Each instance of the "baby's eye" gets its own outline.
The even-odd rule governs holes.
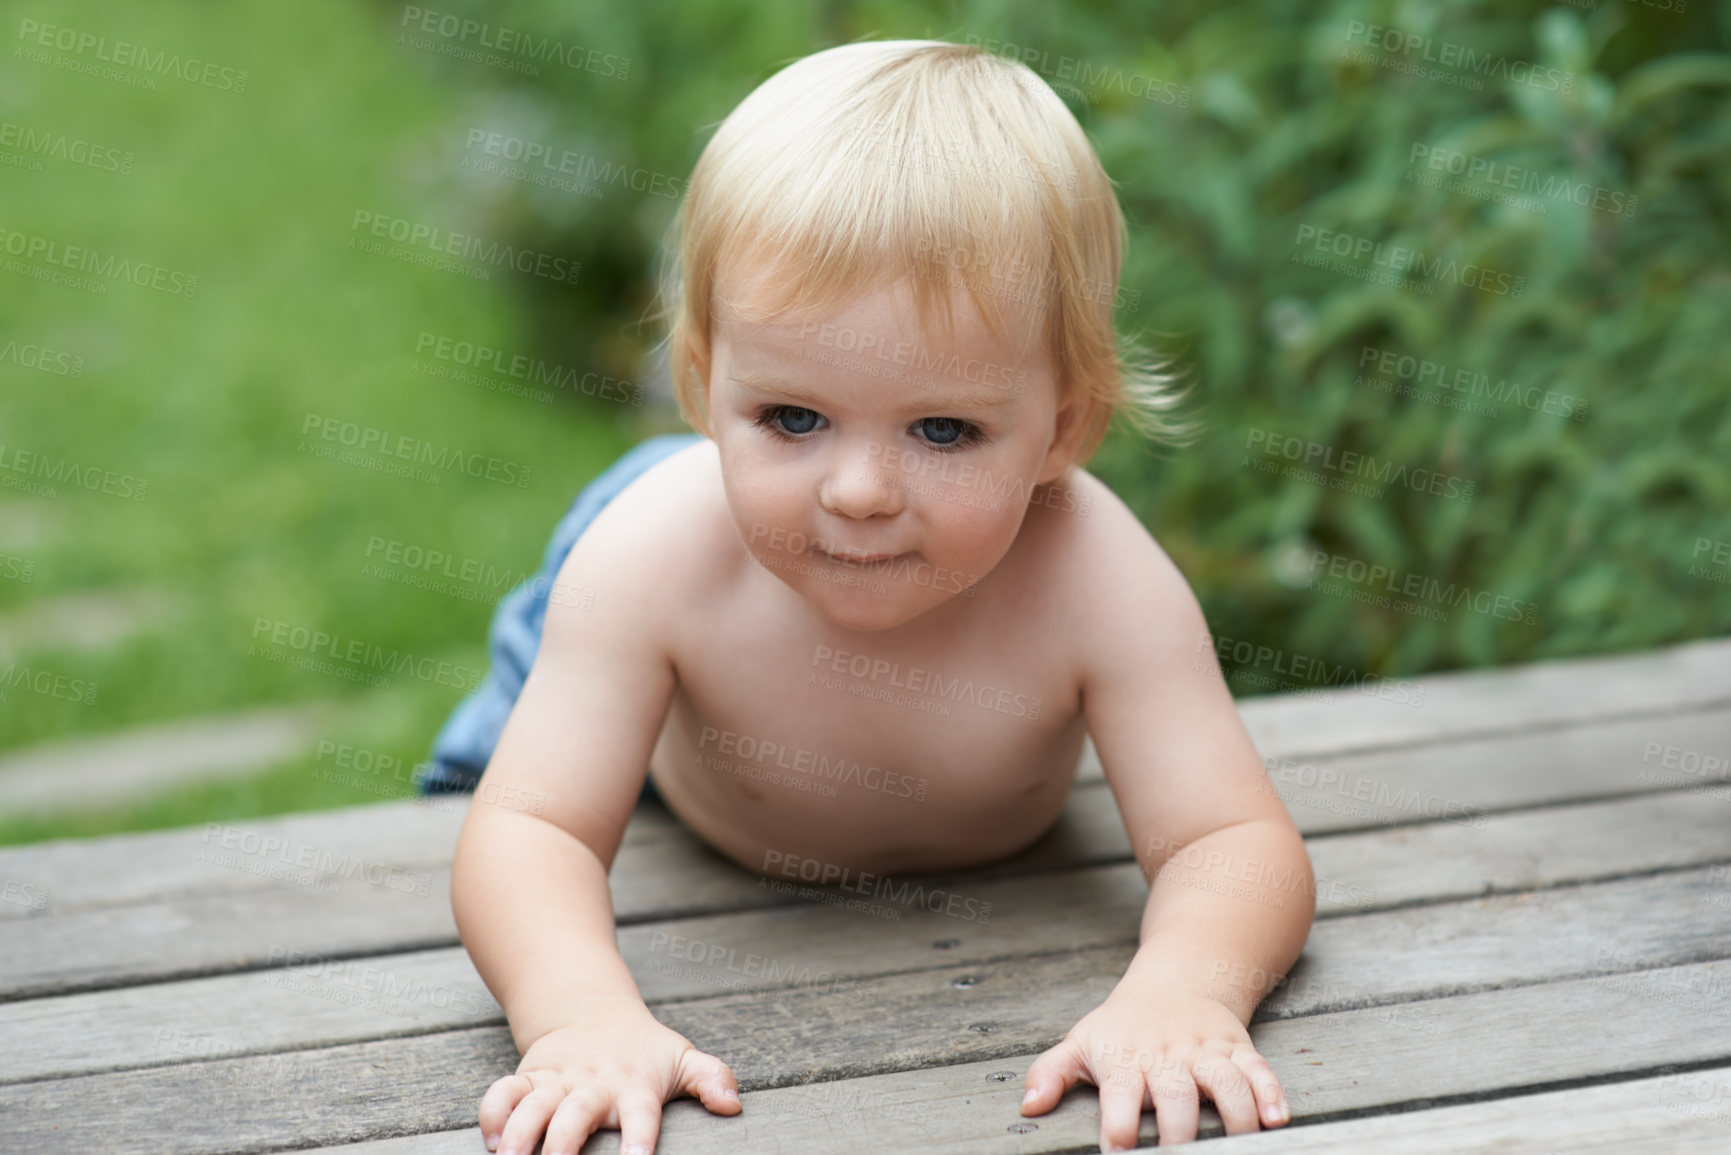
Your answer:
[[[940,449],[956,449],[982,441],[983,437],[978,429],[967,422],[955,418],[938,417],[920,419],[915,425],[931,446]]]
[[[924,418],[920,423],[927,438],[935,444],[944,445],[950,444],[962,436],[965,424],[954,418]]]
[[[755,423],[760,426],[768,428],[772,431],[795,435],[802,435],[815,429],[821,417],[816,412],[806,408],[790,406],[773,406],[762,413]]]

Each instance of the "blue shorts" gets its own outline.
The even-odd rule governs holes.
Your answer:
[[[415,787],[424,794],[473,792],[491,757],[537,653],[553,581],[578,538],[604,506],[636,478],[672,454],[705,439],[697,433],[682,433],[653,436],[631,449],[584,487],[551,535],[540,572],[499,601],[489,631],[491,667],[477,687],[457,705],[434,740],[430,761],[421,765],[414,778]],[[655,798],[653,784],[646,778],[642,797]]]

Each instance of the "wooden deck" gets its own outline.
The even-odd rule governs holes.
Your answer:
[[[1359,693],[1244,701],[1241,711],[1308,843],[1319,876],[1318,919],[1292,979],[1260,1008],[1251,1032],[1287,1088],[1296,1122],[1285,1130],[1204,1142],[1230,1152],[1731,1151],[1731,640],[1632,656],[1427,678],[1417,707]],[[0,850],[0,1151],[255,1152],[307,1147],[342,1155],[481,1152],[474,1111],[483,1090],[518,1061],[501,1015],[459,946],[447,902],[448,864],[461,806],[394,802],[336,812]],[[1095,1091],[1076,1089],[1052,1115],[1024,1122],[1017,1112],[1025,1067],[1109,991],[1130,956],[1146,888],[1091,753],[1060,827],[1027,855],[949,885],[992,909],[988,921],[899,908],[896,919],[779,894],[706,852],[661,810],[637,815],[612,873],[621,948],[657,1016],[734,1065],[744,1092],[741,1117],[716,1119],[688,1100],[669,1105],[660,1152],[1053,1152],[1095,1149]],[[1202,1134],[1220,1136],[1218,1117],[1205,1105]],[[584,1150],[617,1151],[614,1131]]]

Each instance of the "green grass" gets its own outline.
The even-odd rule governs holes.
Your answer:
[[[10,29],[26,16],[249,70],[247,92],[236,95],[166,77],[149,93],[21,59],[7,59],[5,120],[133,153],[129,176],[46,159],[40,172],[1,168],[8,229],[197,274],[195,299],[114,283],[105,297],[0,272],[0,336],[67,350],[86,359],[81,377],[56,376],[0,362],[0,442],[17,449],[148,480],[138,502],[62,485],[54,498],[0,489],[0,552],[31,564],[31,581],[0,580],[0,613],[66,595],[146,589],[170,598],[170,612],[117,645],[92,652],[53,648],[16,655],[16,663],[97,684],[94,705],[13,688],[0,705],[0,749],[95,735],[160,721],[324,698],[351,703],[332,738],[417,761],[462,689],[398,675],[382,690],[248,656],[256,620],[284,621],[381,647],[483,668],[490,606],[362,576],[371,539],[391,539],[520,572],[536,569],[549,531],[581,485],[642,434],[640,410],[568,397],[553,405],[437,378],[410,368],[421,331],[517,350],[535,347],[520,309],[521,273],[499,274],[489,284],[348,249],[357,208],[485,231],[486,204],[442,177],[431,158],[449,134],[461,95],[393,43],[385,17],[362,5],[331,3],[232,10],[182,3],[133,12],[87,3],[13,14]],[[366,801],[368,794],[311,780],[310,757],[250,780],[174,791],[146,803],[46,819],[0,818],[0,842],[153,827]],[[327,415],[534,468],[525,488],[442,471],[435,485],[319,460],[300,450],[306,414]],[[612,357],[579,366],[630,377],[625,343]]]

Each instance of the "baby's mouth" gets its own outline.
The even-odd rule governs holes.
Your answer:
[[[860,565],[873,564],[890,561],[902,557],[903,553],[854,554],[850,553],[838,554],[820,549],[817,551],[823,556],[839,563]]]

